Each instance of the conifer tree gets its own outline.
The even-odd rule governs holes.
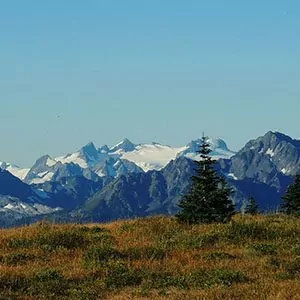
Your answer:
[[[285,214],[300,216],[300,174],[297,174],[295,180],[288,188],[286,193],[282,198],[281,209]]]
[[[248,200],[247,204],[245,208],[244,213],[247,214],[255,215],[259,213],[259,210],[258,205],[256,201],[253,196],[250,196]]]
[[[207,142],[207,138],[203,136],[199,152],[201,157],[200,161],[195,161],[196,167],[194,176],[192,176],[192,180],[190,188],[187,194],[183,196],[178,205],[182,210],[177,214],[177,218],[181,221],[192,224],[220,222],[220,223],[227,222],[230,220],[234,213],[234,206],[230,198],[232,191],[227,185],[225,180],[222,176],[218,175],[214,168],[215,162],[210,155],[211,151],[210,146]]]

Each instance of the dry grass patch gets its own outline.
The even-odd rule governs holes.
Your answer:
[[[70,225],[54,225],[42,222],[31,226],[0,230],[0,298],[9,299],[226,299],[296,299],[300,294],[300,220],[280,215],[272,216],[235,216],[230,224],[220,224],[189,226],[180,224],[173,217],[157,217],[115,222],[108,224]]]

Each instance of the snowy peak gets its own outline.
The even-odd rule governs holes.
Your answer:
[[[225,151],[230,151],[227,146],[226,142],[223,140],[219,138],[208,138],[208,144],[210,144],[210,145],[213,150],[217,149],[221,149]]]
[[[79,150],[79,152],[80,156],[86,160],[88,162],[90,162],[95,161],[99,159],[99,153],[96,148],[94,144],[91,142],[90,142]]]
[[[106,145],[103,146],[98,149],[99,154],[100,153],[108,153],[110,150],[108,146]]]
[[[300,169],[300,141],[291,138],[281,133],[269,131],[263,136],[257,138],[257,139],[249,141],[231,160],[231,167],[229,173],[231,173],[240,180],[247,178],[254,178],[264,183],[270,183],[272,178],[275,178],[277,174],[292,176],[298,173]],[[276,181],[276,187],[281,185]]]
[[[123,159],[125,159],[134,163],[145,171],[153,170],[159,170],[166,166],[171,160],[176,158],[177,156],[185,147],[181,148],[173,148],[169,146],[165,146],[157,143],[150,144],[142,144],[138,145],[134,151],[123,153],[121,157]]]
[[[115,177],[121,174],[145,172],[151,170],[160,170],[166,166],[170,161],[175,159],[180,156],[184,156],[193,159],[198,159],[199,154],[197,152],[201,144],[201,139],[194,140],[186,146],[180,147],[172,147],[153,142],[148,144],[133,144],[129,139],[125,138],[118,144],[110,148],[106,144],[98,149],[90,142],[78,150],[77,152],[54,158],[52,158],[48,155],[43,156],[37,160],[33,167],[26,174],[23,178],[26,183],[33,184],[40,184],[52,180],[57,180],[63,176],[69,176],[74,175],[78,176],[86,174],[93,178],[96,176],[105,177],[103,176]],[[230,151],[223,140],[210,138],[209,140],[213,150],[212,154],[216,159],[221,158],[229,158],[235,153]]]
[[[45,156],[40,157],[33,166],[32,169],[35,169],[35,171],[40,172],[42,172],[46,170],[50,167],[54,166],[57,162],[54,160],[48,155],[43,155]]]
[[[229,150],[225,141],[219,138],[215,138],[209,137],[207,141],[210,146],[212,151],[211,154],[215,159],[219,159],[221,158],[228,159],[236,153],[230,150]],[[196,160],[200,159],[200,156],[198,152],[200,148],[202,141],[202,139],[198,139],[191,142],[187,145],[185,150],[181,153],[178,155],[183,156],[185,156],[192,159],[196,159]]]
[[[58,162],[53,159],[48,155],[44,155],[36,161],[36,162],[33,166],[29,171],[24,179],[24,182],[29,183],[29,184],[34,183],[36,184],[45,182],[51,180],[54,173],[58,166]]]
[[[124,139],[116,145],[110,149],[110,152],[114,153],[117,152],[130,152],[135,150],[136,146],[136,145],[132,143],[129,139],[126,138]]]
[[[15,176],[22,180],[24,179],[29,171],[29,168],[21,168],[15,165],[13,165],[9,163],[4,162],[0,162],[0,169],[6,170]]]

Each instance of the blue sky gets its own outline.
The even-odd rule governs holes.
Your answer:
[[[300,102],[300,1],[254,0],[250,1],[150,0],[107,1],[97,0],[82,1],[56,0],[50,1],[30,0],[24,1],[10,0],[0,2],[0,95],[1,107],[0,130],[1,137],[0,160],[13,162],[23,166],[31,165],[40,156],[47,153],[53,156],[74,151],[91,140],[98,146],[105,144],[113,145],[126,136],[135,143],[155,141],[176,146],[185,144],[201,135],[204,130],[207,135],[223,137],[231,149],[238,150],[250,139],[262,135],[269,130],[278,130],[300,140],[299,122]]]

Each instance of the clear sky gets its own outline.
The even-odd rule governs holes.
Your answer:
[[[250,1],[234,0],[150,0],[111,0],[53,0],[49,1],[35,0],[2,0],[0,4],[0,101],[1,105],[0,130],[1,137],[0,160],[12,162],[24,166],[31,166],[40,155],[47,154],[54,156],[75,151],[89,141],[93,141],[97,146],[115,144],[125,137],[137,143],[154,141],[176,146],[183,145],[201,136],[203,131],[208,135],[224,138],[232,150],[238,150],[250,139],[255,138],[270,130],[280,131],[300,140],[300,1],[254,0]]]

